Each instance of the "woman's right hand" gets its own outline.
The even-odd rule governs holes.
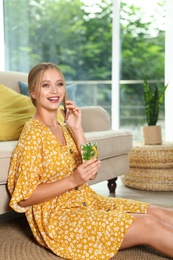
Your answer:
[[[100,167],[101,161],[100,161],[95,158],[86,161],[77,167],[77,168],[71,176],[76,186],[80,186],[81,185],[89,180],[93,180],[95,178],[98,171]]]

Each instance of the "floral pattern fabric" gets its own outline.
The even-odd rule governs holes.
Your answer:
[[[147,203],[124,199],[107,197],[102,196],[93,191],[86,183],[82,185],[64,193],[46,202],[24,208],[18,205],[19,201],[28,199],[40,183],[48,183],[60,180],[70,175],[81,162],[81,157],[78,151],[69,128],[62,125],[64,136],[66,141],[66,145],[62,146],[48,128],[37,120],[31,119],[25,125],[18,143],[13,153],[9,172],[8,183],[8,188],[12,196],[10,201],[10,205],[16,212],[25,212],[25,214],[33,234],[39,244],[51,250],[56,254],[66,259],[70,259],[79,260],[83,259],[87,260],[94,259],[109,259],[116,254],[128,229],[135,219],[129,212],[145,213],[148,207]]]

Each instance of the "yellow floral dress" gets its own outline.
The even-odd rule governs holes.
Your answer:
[[[25,212],[25,214],[33,234],[39,244],[51,250],[56,254],[66,259],[104,260],[109,259],[116,254],[128,229],[134,221],[134,217],[127,212],[134,212],[145,213],[149,204],[130,200],[106,197],[97,194],[86,184],[64,193],[46,202],[24,208],[19,206],[18,202],[29,198],[37,186],[41,183],[49,183],[64,178],[73,173],[74,169],[81,163],[81,158],[68,127],[62,126],[63,131],[66,141],[66,145],[62,146],[46,126],[37,120],[32,119],[26,123],[19,141],[13,153],[9,172],[8,183],[8,188],[12,196],[10,205],[16,212]]]

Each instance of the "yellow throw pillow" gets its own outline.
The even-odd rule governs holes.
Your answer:
[[[15,91],[7,87],[2,84],[0,84],[0,94],[1,98],[0,107],[0,141],[18,140],[21,132],[25,123],[33,116],[35,112],[35,108],[31,101],[29,97],[18,93]],[[64,119],[60,111],[58,114],[58,119],[60,123],[64,121]],[[58,108],[61,109],[62,107]]]

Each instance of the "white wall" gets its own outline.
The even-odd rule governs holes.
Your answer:
[[[120,85],[119,86],[120,76],[120,0],[113,0],[113,18],[112,41],[112,116],[112,129],[118,129],[120,125],[120,115],[119,111],[120,101],[120,95],[119,91]]]
[[[3,0],[0,0],[0,70],[3,71],[5,70],[5,60],[4,45],[4,27],[3,12]]]
[[[167,0],[166,5],[167,10],[166,15],[166,22],[165,41],[165,84],[169,83],[168,84],[168,85],[165,96],[165,140],[168,141],[173,141],[173,1],[171,0]]]

